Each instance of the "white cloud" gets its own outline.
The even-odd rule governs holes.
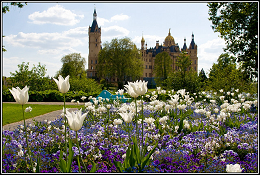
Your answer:
[[[80,22],[79,18],[80,19],[81,19],[85,16],[83,15],[78,15],[69,10],[64,9],[62,6],[58,5],[51,7],[46,11],[40,12],[35,12],[29,15],[28,17],[31,21],[32,19],[32,23],[37,24],[44,24],[49,23],[59,25],[66,25],[71,26],[76,24]]]
[[[97,22],[99,26],[102,26],[106,23],[104,22],[108,22],[110,21],[104,18],[97,17]]]
[[[218,38],[206,42],[206,43],[198,45],[198,61],[199,66],[198,67],[200,71],[203,68],[205,72],[208,72],[211,67],[212,67],[213,63],[216,63],[219,56],[224,52],[222,48],[226,47],[225,46],[225,42],[223,39],[219,38]]]
[[[127,36],[129,34],[129,30],[126,29],[122,27],[118,26],[109,26],[111,27],[106,27],[102,28],[102,37],[107,38],[122,37]]]
[[[80,45],[84,45],[85,43],[81,41],[81,38],[77,38],[68,36],[66,35],[71,35],[73,34],[72,30],[67,32],[59,33],[26,33],[20,32],[16,35],[11,35],[7,36],[4,38],[5,42],[14,46],[28,47],[33,48],[39,48],[38,53],[43,54],[47,54],[45,53],[52,54],[57,54],[62,51],[65,50],[71,50],[71,48],[76,47]],[[80,32],[79,33],[75,32],[73,33],[75,34],[79,34]]]
[[[116,15],[110,18],[111,23],[112,22],[116,21],[120,21],[129,19],[129,16],[127,15],[119,14],[121,15]]]
[[[103,18],[97,17],[97,22],[99,26],[104,26],[106,22],[107,23],[110,23],[120,21],[126,20],[130,18],[128,15],[125,15],[121,14],[119,15],[115,15],[110,18],[110,20]]]

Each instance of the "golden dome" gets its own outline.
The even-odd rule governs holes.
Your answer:
[[[164,45],[164,46],[168,46],[175,45],[175,42],[173,37],[171,36],[170,29],[169,30],[168,36],[165,38]]]
[[[141,42],[145,42],[144,38],[142,36]]]

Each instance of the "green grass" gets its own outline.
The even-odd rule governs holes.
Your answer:
[[[22,105],[18,104],[16,104],[2,103],[2,123],[3,127],[4,125],[16,122],[22,121],[23,119]],[[31,113],[26,113],[25,111],[24,117],[25,115],[25,119],[33,118],[34,117],[48,113],[54,111],[63,109],[63,105],[45,105],[29,104],[25,104],[23,107],[24,111],[27,107],[31,106],[32,110]],[[83,107],[82,105],[76,106],[78,105],[66,105],[66,108],[74,108]]]

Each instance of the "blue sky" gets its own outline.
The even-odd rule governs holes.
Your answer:
[[[62,67],[61,58],[66,55],[72,53],[81,53],[81,56],[88,60],[88,27],[92,25],[94,8],[96,6],[97,18],[97,22],[101,30],[101,37],[102,43],[109,42],[114,38],[118,38],[129,37],[140,49],[142,34],[144,38],[148,48],[155,46],[158,39],[160,44],[163,44],[165,38],[168,34],[170,28],[171,34],[174,38],[175,42],[182,48],[186,37],[188,47],[191,41],[191,35],[194,34],[194,40],[198,47],[198,70],[204,69],[207,74],[209,70],[223,51],[225,44],[224,40],[218,37],[219,33],[214,33],[211,27],[211,21],[209,21],[208,8],[205,2],[179,2],[163,1],[148,3],[147,2],[141,3],[139,1],[130,3],[125,1],[119,2],[118,1],[105,3],[96,1],[88,1],[84,3],[81,1],[51,3],[42,1],[44,2],[29,3],[21,9],[16,7],[11,6],[10,11],[2,15],[2,34],[4,35],[3,44],[8,51],[2,54],[2,75],[9,77],[11,72],[18,70],[18,64],[29,62],[30,69],[39,63],[46,66],[47,73],[51,78]],[[2,1],[2,6],[7,4]]]

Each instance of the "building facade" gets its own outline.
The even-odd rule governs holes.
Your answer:
[[[91,27],[90,25],[88,30],[89,40],[89,49],[88,62],[87,77],[90,78],[96,78],[97,73],[96,68],[96,67],[98,63],[98,54],[101,49],[101,27],[98,27],[97,20],[97,16],[96,9],[94,9],[93,17],[93,21]]]
[[[142,58],[144,63],[144,67],[143,78],[150,78],[155,77],[154,71],[154,66],[156,55],[164,51],[166,51],[170,56],[173,64],[171,66],[173,71],[179,69],[176,63],[177,63],[177,59],[182,51],[186,51],[186,53],[191,56],[190,57],[192,63],[190,67],[189,66],[189,70],[193,69],[198,72],[198,63],[197,50],[197,46],[195,43],[194,38],[194,34],[192,34],[192,39],[190,44],[187,48],[186,42],[186,38],[184,38],[184,44],[182,48],[179,47],[175,42],[173,37],[171,35],[170,30],[169,28],[169,32],[164,41],[163,45],[159,45],[159,41],[156,41],[156,46],[153,48],[147,49],[147,44],[145,44],[145,40],[142,36],[141,43],[141,50]]]
[[[188,48],[186,42],[186,38],[184,38],[184,44],[181,49],[175,42],[174,38],[172,37],[169,28],[169,32],[164,41],[163,45],[159,45],[159,41],[156,41],[156,46],[153,48],[147,49],[147,44],[145,44],[145,40],[142,36],[141,43],[141,47],[140,52],[142,55],[142,59],[144,63],[144,69],[142,78],[147,80],[155,77],[154,68],[154,64],[156,55],[161,52],[166,51],[170,55],[173,64],[171,66],[173,71],[178,69],[176,62],[178,57],[183,49],[190,57],[192,63],[189,69],[193,69],[198,72],[198,67],[197,46],[194,40],[194,34],[192,34],[192,39]],[[89,26],[88,35],[89,33],[89,46],[88,67],[87,74],[88,78],[97,78],[97,72],[96,67],[98,63],[98,52],[102,49],[101,44],[101,27],[98,27],[97,20],[97,16],[96,9],[94,9],[92,26]]]

